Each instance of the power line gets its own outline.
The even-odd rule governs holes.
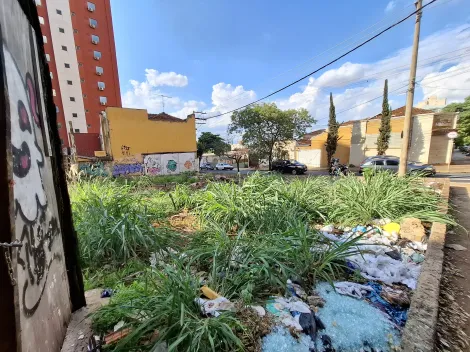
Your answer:
[[[421,87],[437,89],[450,90],[457,90],[470,91],[470,89],[458,88],[451,88],[439,87],[435,87],[423,85],[418,83]]]
[[[418,12],[423,10],[427,6],[437,1],[438,0],[432,0],[427,4],[422,6],[422,8],[414,11],[410,14],[402,19],[389,26],[385,29],[381,31],[377,34],[364,41],[360,44],[351,49],[338,57],[332,60],[326,64],[293,82],[267,95],[248,104],[246,104],[240,107],[224,113],[217,114],[217,115],[205,118],[206,120],[222,116],[244,108],[257,103],[282,91],[296,84],[323,69],[338,61],[342,58],[346,56],[370,42],[391,29],[402,23],[414,15]]]

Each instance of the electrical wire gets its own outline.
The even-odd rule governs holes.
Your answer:
[[[398,21],[389,26],[375,35],[364,41],[358,45],[341,55],[322,66],[306,75],[287,85],[267,95],[248,104],[246,104],[238,108],[231,110],[227,112],[221,113],[214,116],[199,119],[205,120],[214,118],[222,116],[244,108],[257,103],[282,91],[294,85],[325,68],[336,62],[375,39],[381,35],[402,23],[417,13],[422,11],[424,8],[437,1],[438,0],[431,0],[430,2]]]

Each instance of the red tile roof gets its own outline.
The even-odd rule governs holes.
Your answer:
[[[321,134],[326,131],[324,130],[326,129],[322,129],[314,131],[313,131],[302,136],[302,138],[297,141],[300,144],[306,145],[310,145],[311,139],[313,137]]]
[[[402,105],[402,107],[392,110],[392,117],[395,117],[404,116],[405,114],[406,107]],[[418,115],[421,114],[434,113],[432,112],[434,111],[425,109],[412,107],[412,116]],[[381,113],[379,114],[368,118],[365,120],[379,119],[383,116],[382,115]]]
[[[157,121],[176,122],[186,122],[186,119],[181,119],[170,115],[163,112],[161,113],[157,114],[148,114],[148,119],[153,121]]]

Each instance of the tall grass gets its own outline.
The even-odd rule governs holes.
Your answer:
[[[81,257],[85,267],[93,267],[98,268],[107,263],[123,263],[132,258],[148,258],[151,252],[159,248],[165,248],[173,243],[172,237],[175,235],[170,231],[163,228],[155,229],[152,225],[152,221],[166,216],[170,209],[170,200],[162,203],[160,196],[146,197],[142,194],[135,192],[133,186],[114,182],[104,179],[95,179],[89,182],[78,182],[71,186],[70,190],[72,207],[75,227],[78,233]]]

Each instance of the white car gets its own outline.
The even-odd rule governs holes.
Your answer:
[[[217,163],[215,167],[216,170],[232,170],[235,168],[231,165],[226,163]]]

